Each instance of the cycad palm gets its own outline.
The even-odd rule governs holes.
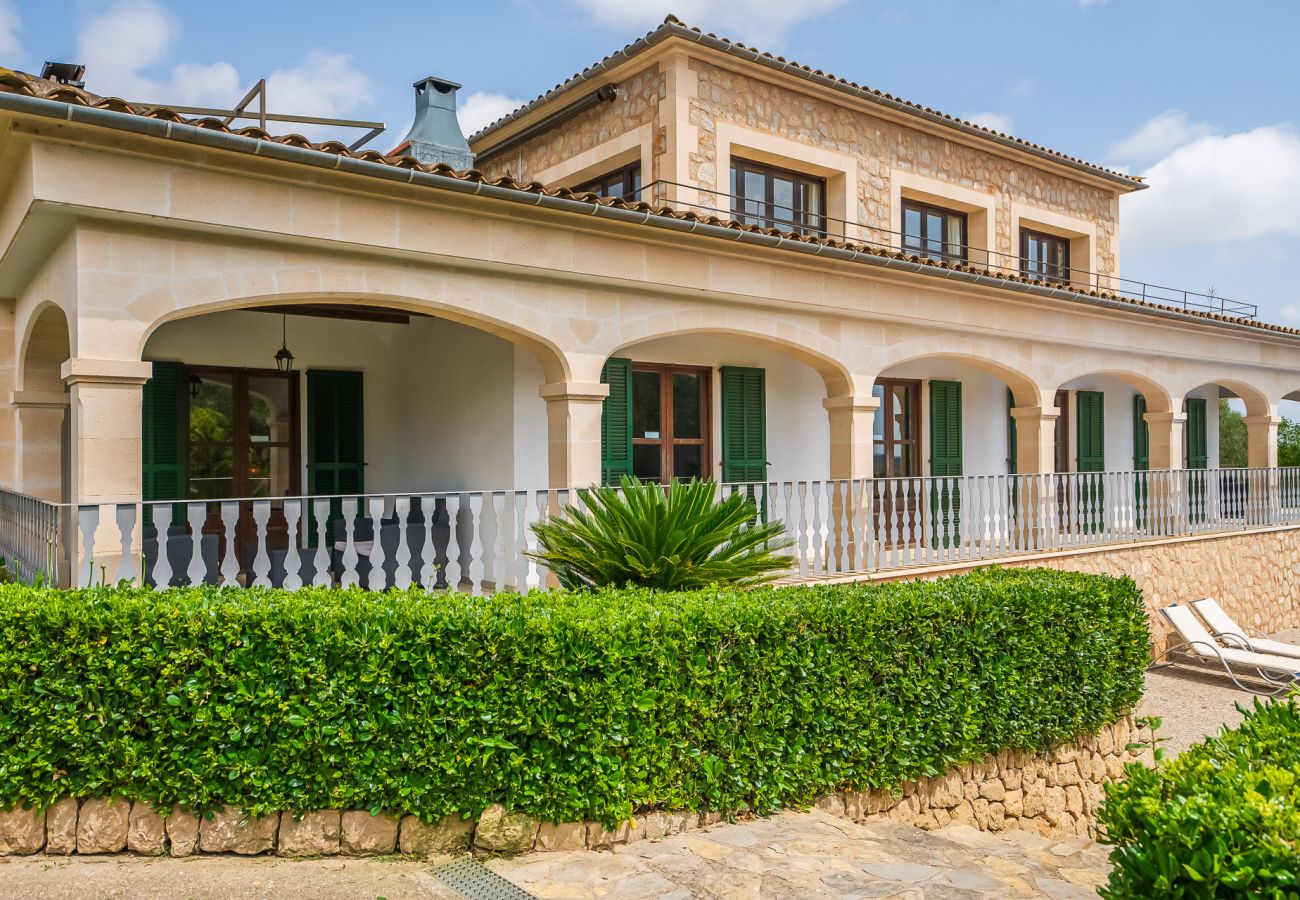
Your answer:
[[[585,510],[571,505],[562,516],[534,526],[541,550],[530,555],[549,567],[564,588],[641,586],[661,590],[691,589],[713,584],[752,585],[769,581],[792,564],[792,557],[779,553],[791,545],[781,522],[760,522],[754,502],[742,492],[716,501],[716,485],[707,481],[674,482],[667,488],[624,476],[619,488],[603,487],[579,491]]]

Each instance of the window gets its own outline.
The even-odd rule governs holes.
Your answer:
[[[1066,284],[1070,279],[1069,240],[1062,237],[1021,229],[1021,274],[1038,280]]]
[[[822,179],[743,160],[732,160],[731,173],[732,217],[743,223],[799,233],[826,234],[824,203],[826,182]]]
[[[589,192],[601,197],[619,197],[636,200],[641,188],[641,164],[637,162],[601,176],[574,188],[575,192]]]
[[[905,199],[903,203],[902,244],[905,251],[939,261],[967,261],[966,239],[967,227],[967,218],[965,214],[923,204]]]
[[[918,457],[920,382],[915,380],[879,379],[873,387],[873,396],[881,402],[875,414],[873,432],[873,471],[876,478],[913,477],[921,474]]]
[[[631,377],[632,475],[643,481],[667,483],[674,479],[710,478],[709,418],[711,370],[707,368],[633,363]]]

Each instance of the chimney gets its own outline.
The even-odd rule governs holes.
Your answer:
[[[461,84],[430,76],[415,83],[416,101],[415,120],[406,138],[409,143],[408,153],[422,164],[445,163],[458,170],[473,168],[475,158],[461,130],[456,113],[456,94]]]

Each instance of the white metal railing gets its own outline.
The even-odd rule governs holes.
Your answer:
[[[578,498],[563,490],[500,490],[386,495],[242,499],[63,506],[0,490],[0,552],[22,580],[70,581],[77,586],[129,579],[160,587],[193,584],[399,588],[411,586],[482,593],[549,586],[548,572],[525,554],[538,546],[531,526]],[[1300,468],[1190,470],[774,482],[720,485],[720,493],[748,492],[764,519],[783,521],[793,543],[791,577],[813,578],[956,562],[994,560],[1018,555],[1300,523]]]
[[[12,491],[0,490],[0,556],[11,574],[20,581],[31,583],[38,581],[58,585],[61,573],[61,561],[65,558],[63,536],[66,519],[66,508],[60,505]]]
[[[724,492],[747,491],[756,501],[760,516],[783,521],[794,544],[792,576],[807,578],[967,561],[989,560],[1027,554],[1300,522],[1300,468],[1278,469],[1219,469],[940,477],[835,481],[776,482],[723,486]]]

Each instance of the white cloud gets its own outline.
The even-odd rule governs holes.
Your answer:
[[[505,115],[520,107],[525,102],[500,93],[476,91],[463,98],[458,105],[457,116],[463,132],[468,137]]]
[[[1146,122],[1134,132],[1112,146],[1109,156],[1129,164],[1156,160],[1177,148],[1194,140],[1211,135],[1214,131],[1207,123],[1191,123],[1182,110],[1168,110]]]
[[[1109,0],[1078,0],[1078,5],[1083,9],[1087,9],[1093,7],[1108,5]]]
[[[964,114],[960,118],[981,126],[995,131],[1010,134],[1013,129],[1013,121],[1010,116],[990,111]]]
[[[172,15],[152,0],[121,0],[85,23],[78,36],[80,58],[87,66],[87,88],[94,92],[140,102],[182,106],[232,107],[251,88],[256,76],[242,76],[231,63],[220,61],[204,64],[186,62],[174,65],[163,79],[149,76],[148,70],[165,62],[180,32]],[[269,111],[325,117],[347,117],[375,100],[369,77],[355,67],[350,56],[315,48],[298,64],[273,71],[266,79]],[[300,131],[315,139],[339,135],[339,129],[300,125],[272,127],[275,132]]]
[[[1290,303],[1283,306],[1280,314],[1283,321],[1290,322],[1300,321],[1300,304]]]
[[[670,3],[662,0],[569,0],[575,5],[587,12],[599,23],[618,28],[653,28],[671,11],[689,25],[720,32],[760,45],[779,40],[789,28],[801,22],[815,18],[842,5],[844,0],[803,0],[799,3],[788,0],[750,0],[741,4],[730,0],[674,0]]]
[[[1188,245],[1209,244],[1279,235],[1300,237],[1300,137],[1290,125],[1272,125],[1234,134],[1200,136],[1179,147],[1145,170],[1152,188],[1125,198],[1122,219],[1125,252],[1159,250]]]
[[[0,0],[0,65],[15,62],[22,52],[22,46],[19,36],[22,22],[18,13],[7,0]]]

